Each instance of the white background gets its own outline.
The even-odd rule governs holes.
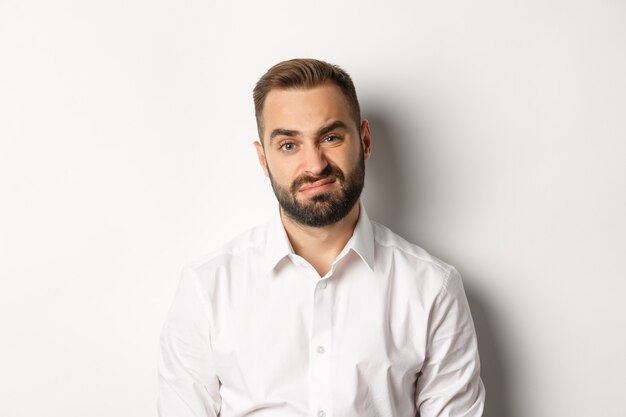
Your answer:
[[[340,64],[352,75],[373,133],[373,156],[367,165],[366,206],[370,215],[455,266],[462,272],[477,327],[487,394],[486,417],[625,417],[626,361],[626,4],[623,0],[441,1],[137,1],[0,1],[0,417],[45,416],[154,416],[159,329],[173,297],[182,264],[269,217],[277,204],[256,160],[252,142],[256,138],[251,93],[256,79],[276,61],[294,57],[316,57]]]

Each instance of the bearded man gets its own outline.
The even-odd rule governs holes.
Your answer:
[[[480,377],[480,366],[474,327],[459,273],[452,267],[369,219],[359,199],[364,184],[365,162],[371,155],[371,135],[368,120],[362,120],[356,92],[350,76],[338,66],[314,59],[294,59],[277,64],[259,79],[253,92],[259,138],[255,144],[260,164],[280,203],[274,219],[239,236],[219,250],[186,267],[162,332],[158,408],[160,417],[255,416],[286,417],[401,417],[482,416],[485,392]]]

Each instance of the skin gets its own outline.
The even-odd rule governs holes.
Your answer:
[[[364,119],[358,127],[351,115],[347,100],[336,85],[329,84],[307,89],[277,89],[270,91],[266,98],[262,114],[263,136],[261,141],[254,142],[260,164],[266,176],[272,175],[273,180],[281,186],[289,189],[294,180],[303,176],[317,177],[330,164],[339,168],[347,175],[358,165],[362,143],[364,160],[369,159],[371,152],[371,136],[368,121]],[[295,253],[307,260],[322,277],[329,271],[333,262],[351,237],[359,216],[359,201],[344,218],[333,224],[321,227],[310,227],[294,221],[281,210],[281,219]],[[320,184],[306,184],[298,190],[296,199],[305,203],[316,204],[310,199],[321,192],[330,193],[337,192],[340,186],[338,182],[321,181]]]

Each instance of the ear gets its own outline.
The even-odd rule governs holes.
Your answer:
[[[363,119],[361,123],[361,138],[363,146],[364,158],[366,160],[370,158],[371,152],[371,134],[368,120]]]
[[[263,145],[258,141],[255,141],[254,144],[255,148],[256,148],[258,160],[263,170],[266,177],[269,177],[269,175],[267,167],[267,162],[265,156]]]

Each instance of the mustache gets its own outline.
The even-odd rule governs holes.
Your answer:
[[[295,194],[303,185],[313,183],[317,181],[325,179],[334,177],[341,181],[345,181],[345,176],[342,170],[335,166],[328,164],[321,173],[317,176],[304,175],[299,177],[294,180],[291,186],[291,192]]]

